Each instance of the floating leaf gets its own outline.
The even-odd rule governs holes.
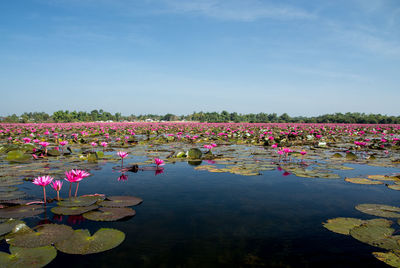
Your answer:
[[[61,154],[61,152],[60,151],[55,149],[50,149],[52,150],[48,150],[47,153],[48,156],[60,156]]]
[[[345,178],[345,181],[356,184],[371,184],[369,185],[384,184],[380,181],[375,181],[364,178]]]
[[[368,175],[367,177],[370,179],[376,180],[391,181],[395,181],[395,177],[393,177],[382,175]]]
[[[125,238],[125,234],[119,230],[107,228],[101,228],[91,237],[88,230],[79,229],[74,231],[73,235],[69,239],[56,243],[56,248],[62,252],[69,254],[79,254],[83,255],[97,253],[109,250],[116,247],[123,242]]]
[[[364,223],[366,222],[362,220],[355,218],[345,218],[339,217],[341,218],[328,219],[326,223],[323,223],[323,226],[329,230],[336,233],[347,235],[349,235],[350,230],[354,228],[355,227],[359,226]]]
[[[379,204],[361,204],[354,207],[358,210],[364,213],[372,215],[381,217],[394,218],[400,218],[400,214],[396,212],[400,212],[400,207],[397,207]]]
[[[57,224],[44,224],[33,228],[38,231],[27,233],[21,234],[17,234],[10,238],[6,239],[7,243],[14,246],[28,248],[33,248],[50,245],[55,243],[69,238],[73,234],[73,230],[70,226]]]
[[[83,214],[83,217],[90,220],[95,221],[115,221],[129,216],[133,216],[137,213],[133,209],[124,207],[120,208],[112,208],[103,207],[99,208],[99,211],[91,211]]]
[[[25,182],[21,179],[20,179],[9,177],[2,177],[4,178],[0,178],[0,186],[4,187],[7,186],[12,186],[22,184]]]
[[[74,198],[76,197],[67,198],[64,200],[58,202],[59,207],[60,206],[71,207],[75,207],[90,206],[100,200],[104,200],[104,197],[100,196],[83,196]]]
[[[26,196],[26,193],[21,191],[13,191],[11,192],[6,192],[1,194],[0,197],[0,201],[7,201],[11,200],[20,199]]]
[[[134,206],[139,204],[143,202],[143,199],[137,197],[131,196],[112,196],[106,198],[110,200],[111,201],[106,200],[104,201],[98,202],[98,204],[104,207],[123,207]]]
[[[26,161],[32,158],[33,157],[29,154],[25,154],[25,151],[19,150],[14,150],[7,153],[7,155],[6,160],[11,161],[15,161],[19,162]]]
[[[384,262],[389,265],[393,267],[400,267],[400,255],[395,252],[391,251],[387,252],[373,252],[373,255],[379,260]]]
[[[388,188],[395,190],[400,190],[400,184],[396,184],[392,185],[387,185]]]
[[[188,151],[187,156],[188,158],[195,159],[201,159],[202,155],[202,153],[200,149],[196,148],[192,148]]]
[[[390,250],[400,250],[400,246],[397,242],[400,236],[392,236],[394,229],[389,227],[386,222],[370,222],[354,228],[350,230],[350,235],[354,238],[360,241],[368,244],[374,246]]]
[[[354,153],[350,152],[346,153],[345,159],[346,158],[348,160],[356,160],[357,158],[357,157]]]
[[[9,220],[5,222],[0,224],[0,236],[4,235],[10,232],[19,224],[21,224],[25,223],[19,220],[9,219],[11,220]]]
[[[87,212],[98,208],[98,206],[96,205],[91,205],[89,206],[79,207],[75,207],[57,206],[52,208],[51,211],[52,213],[62,215],[79,215]]]
[[[0,185],[0,192],[10,192],[18,190],[18,188],[16,187],[7,186],[1,187]]]
[[[28,205],[21,205],[17,206],[14,206],[0,209],[0,218],[23,218],[32,217],[40,214],[44,212],[44,209],[41,207],[43,206],[35,205],[26,206]]]
[[[6,268],[11,268],[23,267],[36,268],[43,267],[49,263],[55,258],[57,254],[57,250],[52,246],[48,246],[36,248],[21,248],[10,246],[10,250],[11,254],[8,254],[4,252],[0,252],[0,266]]]

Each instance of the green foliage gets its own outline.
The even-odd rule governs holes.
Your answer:
[[[124,116],[119,113],[112,114],[101,109],[89,112],[81,111],[66,111],[59,110],[50,115],[44,112],[26,112],[19,116],[15,114],[1,118],[0,119],[1,122],[13,123],[22,122],[20,123],[39,122],[83,122],[106,121],[144,121],[150,119],[156,121],[176,121],[180,120],[204,122],[214,122],[218,123],[225,122],[238,122],[261,123],[346,123],[369,124],[400,124],[400,116],[392,116],[377,114],[353,113],[344,113],[327,114],[314,117],[306,117],[302,116],[292,117],[285,113],[278,116],[276,113],[240,114],[235,112],[231,113],[224,111],[220,113],[216,112],[194,112],[189,115],[182,115],[180,116],[169,113],[162,115],[149,114]]]

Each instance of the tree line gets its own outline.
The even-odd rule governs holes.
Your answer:
[[[23,123],[56,122],[84,122],[107,121],[119,122],[120,121],[144,121],[148,120],[159,121],[184,121],[213,122],[237,122],[260,123],[348,123],[371,124],[400,124],[400,116],[392,116],[377,114],[353,113],[344,113],[326,114],[318,116],[309,117],[301,116],[292,117],[285,113],[278,115],[275,113],[268,114],[264,113],[237,114],[236,112],[230,113],[226,111],[219,112],[194,112],[188,115],[176,115],[169,113],[163,115],[149,114],[124,116],[120,113],[114,114],[101,110],[92,110],[92,112],[60,110],[55,112],[51,115],[44,112],[26,112],[20,115],[13,114],[9,116],[1,117],[0,121],[6,123]]]

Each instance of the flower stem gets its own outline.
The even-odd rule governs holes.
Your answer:
[[[69,194],[69,198],[71,198],[71,191],[72,183],[70,181]]]
[[[75,197],[77,197],[78,188],[79,186],[79,182],[77,182],[77,185],[75,193]]]
[[[45,186],[43,186],[44,202],[45,205],[46,203],[46,195]]]

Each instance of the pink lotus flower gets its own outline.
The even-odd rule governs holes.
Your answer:
[[[278,144],[274,144],[270,146],[273,148],[277,148]]]
[[[68,172],[65,172],[66,177],[65,180],[70,182],[69,193],[69,197],[71,197],[71,193],[72,183],[76,182],[77,184],[77,185],[75,193],[75,198],[77,195],[79,184],[79,182],[84,178],[90,176],[90,173],[87,172],[83,170],[72,170]]]
[[[98,144],[96,142],[92,142],[91,145],[92,147],[96,147]]]
[[[30,143],[31,141],[31,139],[29,138],[23,138],[24,143]]]
[[[43,188],[44,202],[46,205],[46,195],[45,186],[46,186],[51,183],[54,178],[49,176],[41,176],[43,177],[38,177],[34,179],[32,183],[36,185],[42,186]]]
[[[307,154],[307,152],[303,150],[299,153],[303,156]]]
[[[212,145],[204,145],[204,148],[211,150],[213,147]]]
[[[123,165],[123,159],[127,157],[128,155],[128,153],[126,152],[121,151],[117,152],[117,154],[120,158],[121,157],[122,162],[121,163],[121,168]]]
[[[213,147],[217,147],[217,144],[213,143],[210,145]]]
[[[59,192],[61,189],[63,182],[59,180],[55,180],[57,181],[53,181],[51,185],[51,186],[57,193],[57,200],[60,200],[59,196]]]
[[[65,141],[61,141],[58,143],[62,146],[64,146],[68,144],[68,141],[67,141],[63,140]]]
[[[106,142],[101,142],[101,146],[104,148],[108,146],[108,143]]]
[[[47,142],[39,142],[39,146],[40,145],[45,148],[50,144]]]
[[[154,158],[154,161],[157,167],[164,165],[165,165],[163,160],[158,158]]]

